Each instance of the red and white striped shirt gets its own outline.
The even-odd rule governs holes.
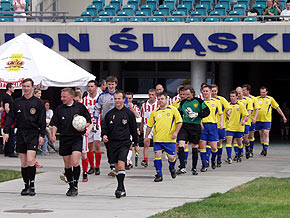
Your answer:
[[[173,101],[174,102],[172,98],[169,96],[167,96],[167,103],[168,105],[172,105]]]
[[[82,99],[82,103],[86,106],[90,114],[92,122],[95,121],[94,118],[94,107],[96,103],[98,96],[97,94],[94,98],[92,98],[88,95]],[[102,119],[98,119],[98,126],[100,126],[100,120]]]
[[[175,96],[172,98],[172,103],[176,102],[176,101],[181,99],[179,95],[179,94]]]
[[[158,102],[156,99],[155,102],[152,104],[150,104],[148,99],[146,102],[142,104],[141,113],[141,117],[144,118],[145,124],[147,125],[148,120],[152,111],[156,109],[159,105],[158,106]]]
[[[141,115],[141,113],[139,107],[137,105],[133,104],[133,110],[137,112],[140,117]]]

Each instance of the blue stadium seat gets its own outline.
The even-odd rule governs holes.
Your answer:
[[[117,16],[130,16],[124,11],[119,11],[117,14]]]
[[[218,11],[221,16],[226,16],[226,7],[225,9],[224,5],[221,4],[217,4],[216,6],[215,4],[214,11]]]
[[[156,11],[157,7],[158,4],[156,0],[146,0],[146,4],[150,6],[152,10],[153,11],[151,12]]]
[[[114,6],[114,7],[117,13],[121,8],[121,4],[120,0],[111,0],[110,3],[110,5]]]
[[[197,11],[192,11],[190,14],[190,16],[204,16],[201,14]]]
[[[129,22],[146,22],[146,18],[138,17],[136,18],[131,18],[130,17]]]
[[[84,11],[86,12],[82,12],[81,15],[82,16],[88,17],[93,16],[95,16],[91,13],[93,12]]]
[[[160,11],[155,11],[154,14],[154,16],[166,16]]]
[[[128,22],[128,18],[120,18],[116,17],[112,19],[112,22]]]
[[[205,22],[219,22],[222,20],[220,18],[212,17],[207,17],[205,20]]]
[[[98,12],[103,10],[104,4],[102,0],[94,0],[93,3],[93,5],[95,5],[97,9]]]
[[[139,1],[137,0],[128,0],[128,3],[126,4],[131,5],[133,6],[135,11],[137,11],[139,8]]]
[[[29,11],[29,8],[31,4],[31,0],[25,0],[26,2],[26,4],[25,11]],[[12,2],[12,4],[13,4],[13,3]]]
[[[249,1],[247,0],[238,0],[237,2],[238,4],[245,5],[245,9],[248,10],[249,6]]]
[[[207,14],[207,8],[203,5],[199,5],[201,4],[197,5],[196,4],[195,11],[198,11],[202,16],[206,16]]]
[[[10,1],[8,0],[1,0],[1,6],[3,11],[10,11],[11,10],[11,6],[12,6]]]
[[[160,5],[159,7],[159,11],[163,13],[165,17],[166,16],[170,16],[170,7],[169,9],[168,5]]]
[[[98,4],[99,2],[100,1],[104,4],[103,5],[107,4],[105,2],[105,0],[97,0],[93,0],[92,4]]]
[[[110,17],[111,16],[115,16],[116,12],[116,10],[114,6],[112,5],[107,5],[104,7],[104,11],[108,13]]]
[[[95,5],[89,5],[86,10],[88,12],[93,16],[97,16],[98,11],[101,11],[97,9],[99,8]]]
[[[141,7],[141,11],[144,12],[145,15],[148,16],[152,16],[152,10],[150,6],[148,5],[142,5]]]
[[[172,16],[186,16],[188,15],[184,13],[186,12],[180,11],[174,11],[172,14]]]
[[[256,0],[256,4],[260,4],[264,9],[266,6],[266,1],[264,0]]]
[[[186,17],[188,14],[188,10],[186,6],[184,5],[178,5],[177,7],[177,11],[185,12],[184,13]]]
[[[194,17],[189,17],[191,18],[187,18],[186,21],[187,22],[202,22],[202,18]]]
[[[217,11],[211,11],[209,14],[209,16],[221,16],[221,14]]]
[[[146,16],[144,12],[140,11],[136,11],[135,15],[138,16]]]
[[[176,2],[173,0],[164,0],[164,5],[167,5],[169,7],[170,11],[174,11],[175,10],[175,6]]]
[[[128,14],[130,16],[134,16],[134,11],[135,7],[131,5],[124,5],[122,9],[122,10]]]
[[[252,9],[256,9],[258,11],[259,15],[262,15],[264,7],[263,9],[262,5],[258,4],[253,4],[252,7]]]
[[[110,22],[110,19],[108,18],[95,18],[94,17],[93,22]]]
[[[184,18],[180,17],[169,17],[171,18],[167,18],[167,22],[184,22]]]
[[[281,4],[283,11],[286,7],[286,1],[284,0],[279,0],[279,3]]]
[[[224,21],[225,22],[238,22],[241,20],[237,17],[226,17]]]
[[[237,4],[233,6],[233,10],[234,10],[238,12],[240,16],[245,16],[246,11],[245,6],[240,4]]]
[[[11,19],[5,18],[0,18],[0,22],[14,22],[10,20]]]
[[[226,9],[226,11],[229,11],[230,9],[230,2],[232,1],[228,0],[220,0],[219,3],[219,4],[223,5]]]
[[[101,11],[99,14],[99,16],[110,16],[110,14],[109,13],[105,11]],[[109,18],[108,17],[108,19],[109,19]]]
[[[244,17],[244,22],[257,22],[258,21],[256,17],[246,17],[245,19]]]
[[[195,2],[194,0],[183,0],[182,3],[188,10],[189,12],[192,11],[193,7],[193,6]]]
[[[210,0],[201,0],[200,3],[202,5],[207,8],[207,11],[210,11],[212,8],[212,1]]]
[[[163,22],[166,20],[163,18],[158,17],[154,18],[148,18],[148,22]]]
[[[89,18],[77,18],[76,17],[75,22],[91,22],[91,19]]]
[[[231,10],[228,14],[228,16],[240,16],[238,12],[234,10],[232,12]],[[239,20],[240,22],[240,18],[238,18]]]

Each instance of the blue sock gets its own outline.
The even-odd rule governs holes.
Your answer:
[[[268,151],[267,150],[269,145],[269,143],[264,143],[264,150]]]
[[[228,145],[227,143],[226,148],[228,158],[230,158],[231,160],[232,147],[229,143]]]
[[[202,164],[203,167],[207,167],[206,160],[207,156],[206,158],[206,149],[200,149],[200,153]]]
[[[245,144],[245,148],[246,152],[249,152],[250,150],[250,145],[249,144]]]
[[[254,137],[253,139],[250,139],[250,151],[252,154],[254,146],[255,142],[255,141]]]
[[[172,172],[175,168],[176,160],[176,156],[172,162],[168,159],[169,167],[169,171]]]
[[[161,158],[159,159],[155,159],[154,161],[154,165],[158,176],[162,176],[162,162]]]
[[[217,151],[219,150],[214,150],[216,151],[212,150],[211,154],[212,152],[211,162],[215,162],[216,157],[217,155]]]
[[[189,151],[188,153],[188,148],[186,149],[184,149],[185,157],[185,162],[184,160],[185,164],[186,165],[187,165],[188,155]]]
[[[238,156],[238,145],[236,144],[234,144],[234,147],[235,155]]]
[[[238,156],[240,156],[242,154],[243,150],[243,145],[242,145],[238,147]]]
[[[223,151],[223,147],[221,146],[222,147],[218,148],[217,157],[217,162],[221,162],[222,155]]]
[[[206,147],[206,159],[209,163],[211,152],[211,147]]]
[[[263,150],[265,150],[265,146],[263,142],[262,144]]]

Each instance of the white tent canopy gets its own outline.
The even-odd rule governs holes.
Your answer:
[[[94,80],[95,76],[91,74],[54,51],[48,48],[36,40],[30,37],[27,34],[23,33],[22,34],[0,46],[0,89],[5,88],[7,83],[14,83],[15,88],[20,88],[24,78],[32,78],[36,85],[43,87],[67,87],[86,86],[89,80]]]

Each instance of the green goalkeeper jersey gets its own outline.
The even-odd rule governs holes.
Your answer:
[[[191,99],[193,100],[189,100],[185,99],[180,102],[179,109],[178,109],[183,118],[183,122],[185,123],[194,124],[200,124],[202,119],[203,118],[209,115],[210,112],[208,107],[204,102],[202,99],[193,97],[195,98]]]

